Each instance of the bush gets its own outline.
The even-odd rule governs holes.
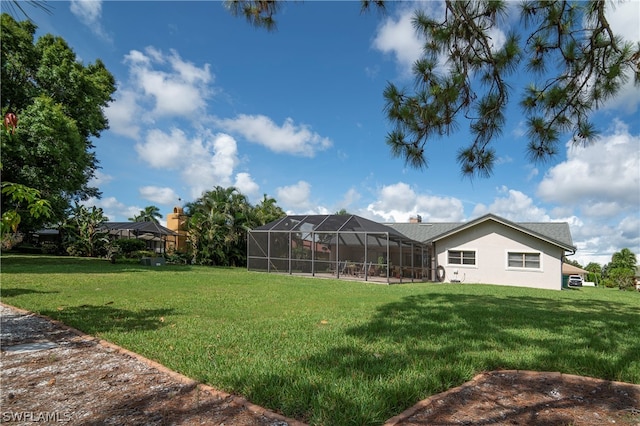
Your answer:
[[[144,257],[161,257],[163,256],[159,254],[154,251],[150,250],[139,250],[137,251],[131,252],[131,257],[134,258],[140,259]]]
[[[189,264],[191,261],[191,257],[189,254],[176,251],[166,256],[166,259],[168,263],[177,264]]]
[[[44,254],[59,254],[61,251],[61,247],[56,243],[52,241],[44,241],[41,245],[41,252]]]
[[[146,245],[145,241],[138,239],[117,239],[112,241],[112,245],[119,248],[119,252],[126,257],[135,257],[132,253],[139,251],[143,251],[146,249]]]
[[[613,283],[612,287],[619,286],[617,287],[621,290],[633,289],[635,286],[635,271],[630,268],[617,267],[609,271],[609,278]]]

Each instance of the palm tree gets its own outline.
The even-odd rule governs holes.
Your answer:
[[[140,210],[139,214],[132,217],[127,220],[137,222],[152,222],[158,224],[160,223],[158,219],[163,217],[158,206],[147,206],[144,210]]]
[[[187,205],[187,209],[190,217],[188,224],[189,232],[196,262],[205,264],[228,265],[238,265],[246,262],[246,235],[251,223],[251,207],[245,196],[234,187],[225,188],[217,186],[211,191],[207,191],[196,201]]]
[[[141,210],[142,221],[149,222],[153,222],[157,224],[159,223],[159,219],[160,219],[164,216],[160,213],[160,209],[156,206],[152,205],[153,206],[147,206],[142,212]]]
[[[623,248],[622,250],[613,254],[611,262],[610,268],[616,268],[635,269],[637,263],[637,259],[635,254],[628,248]]]
[[[286,214],[283,209],[276,205],[276,201],[273,197],[268,197],[267,194],[263,194],[263,198],[260,203],[255,206],[253,210],[254,224],[256,226],[261,226],[273,221],[281,218],[287,215]]]

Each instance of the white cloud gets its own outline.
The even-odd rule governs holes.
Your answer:
[[[70,10],[78,19],[82,23],[92,30],[91,31],[99,37],[106,41],[111,41],[111,37],[106,33],[100,21],[102,12],[102,0],[71,0],[70,5]]]
[[[149,131],[144,142],[136,144],[135,148],[142,160],[155,168],[178,172],[183,180],[190,188],[190,197],[195,198],[200,197],[203,191],[211,190],[216,185],[227,187],[232,184],[234,169],[238,163],[236,141],[229,135],[222,133],[216,134],[206,131],[195,137],[190,138],[185,132],[179,129],[173,128],[169,133],[156,129]]]
[[[505,186],[503,186],[498,189],[499,194],[504,194],[504,196],[494,199],[493,203],[488,206],[481,204],[477,204],[474,209],[472,216],[475,218],[490,213],[495,214],[508,220],[516,222],[546,222],[552,220],[544,209],[536,206],[530,197],[518,190],[510,189]]]
[[[139,192],[142,198],[152,202],[164,205],[176,205],[179,201],[179,197],[175,191],[171,188],[166,187],[148,186],[143,187],[139,188]]]
[[[109,121],[109,130],[114,133],[134,139],[138,139],[140,132],[140,119],[143,113],[136,100],[138,95],[134,91],[123,88],[117,90],[114,99],[105,110],[105,114]]]
[[[402,10],[399,15],[395,17],[389,17],[383,21],[377,30],[377,34],[373,41],[373,47],[378,50],[384,53],[393,55],[400,68],[405,76],[410,75],[413,64],[422,55],[422,42],[416,33],[412,23],[414,15],[414,9],[411,8]]]
[[[134,215],[138,214],[141,208],[134,206],[127,206],[119,201],[114,197],[108,197],[97,199],[92,197],[80,203],[89,208],[93,206],[103,209],[103,214],[107,217],[109,221],[127,221],[129,217],[133,217]]]
[[[442,197],[416,193],[409,185],[403,182],[385,186],[379,191],[378,200],[368,205],[367,210],[371,217],[380,218],[387,222],[407,222],[409,218],[418,215],[422,216],[423,222],[456,222],[464,220],[464,209],[461,201],[452,197]]]
[[[549,169],[537,189],[537,195],[546,201],[583,208],[583,213],[590,215],[599,215],[593,207],[600,206],[611,212],[638,212],[640,202],[640,135],[632,135],[624,124],[617,122],[613,133],[604,137],[595,144],[585,147],[576,147],[567,143],[567,160]]]
[[[313,157],[317,151],[324,150],[332,145],[330,140],[310,130],[309,126],[302,124],[296,125],[291,118],[287,118],[280,127],[267,117],[262,115],[250,115],[240,114],[236,118],[218,120],[217,124],[224,130],[238,134],[251,142],[260,144],[275,152],[309,157]]]
[[[498,27],[495,25],[491,27],[487,33],[489,37],[491,44],[491,50],[495,52],[501,49],[505,44],[507,39],[506,35],[503,30]]]
[[[351,187],[344,195],[338,206],[338,210],[344,207],[349,212],[349,207],[353,205],[360,200],[361,196],[357,190]]]
[[[531,181],[534,177],[538,176],[539,172],[539,169],[531,165],[527,165],[526,168],[529,169],[529,173],[527,175],[526,179],[527,181]]]
[[[286,209],[293,209],[298,211],[310,208],[311,204],[310,198],[311,192],[311,185],[307,182],[302,180],[293,185],[276,188],[276,198],[281,205]]]
[[[152,129],[146,134],[145,142],[136,144],[135,148],[140,158],[154,168],[173,170],[180,168],[183,164],[185,153],[193,143],[188,140],[187,135],[181,130],[176,128],[172,128],[170,133],[166,133],[159,129]]]
[[[96,187],[100,188],[102,186],[107,184],[113,180],[113,176],[104,173],[99,170],[95,170],[94,172],[94,176],[90,181],[89,179],[88,185],[92,187]]]
[[[199,113],[203,111],[207,100],[213,92],[209,85],[214,80],[207,63],[200,68],[189,62],[185,62],[174,49],[168,54],[149,46],[143,53],[134,49],[125,56],[125,61],[128,65],[131,78],[131,87],[126,88],[136,93],[139,97],[152,103],[151,112],[149,119],[168,116],[172,118],[181,117],[193,120]]]
[[[259,189],[259,185],[254,181],[250,174],[245,172],[241,172],[236,175],[234,186],[243,194],[249,197],[258,194]]]

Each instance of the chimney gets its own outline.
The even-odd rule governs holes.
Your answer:
[[[416,215],[416,217],[410,217],[409,222],[410,223],[420,223],[422,222],[422,218],[421,215]]]

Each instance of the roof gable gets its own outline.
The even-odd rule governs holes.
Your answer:
[[[518,223],[512,222],[493,214],[488,214],[465,223],[421,223],[387,224],[391,227],[406,235],[408,237],[418,241],[426,242],[434,242],[464,231],[487,221],[492,221],[548,242],[569,251],[575,251],[576,247],[573,244],[568,224],[565,222],[550,222]]]

